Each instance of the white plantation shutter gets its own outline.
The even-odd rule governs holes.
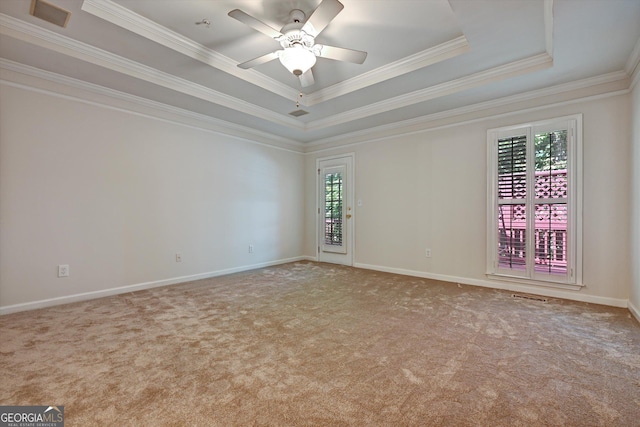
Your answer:
[[[541,274],[554,275],[567,275],[571,266],[567,262],[567,254],[569,247],[569,232],[568,197],[569,180],[568,169],[568,140],[571,136],[568,126],[552,131],[534,130],[534,147],[535,152],[534,177],[533,185],[534,189],[534,236],[535,240],[534,259],[534,272],[537,276]]]
[[[533,282],[549,282],[565,285],[573,285],[579,282],[577,272],[579,268],[580,219],[577,213],[581,200],[579,187],[581,115],[567,118],[488,131],[488,199],[487,273],[492,276],[502,276]]]
[[[498,222],[497,226],[498,232],[498,262],[501,267],[521,271],[526,269],[526,227],[527,167],[527,135],[519,135],[512,137],[499,139],[497,144],[498,154],[497,164],[498,180],[497,184],[498,194]]]

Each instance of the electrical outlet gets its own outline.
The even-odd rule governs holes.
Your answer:
[[[58,277],[68,277],[70,273],[69,265],[58,265]]]
[[[254,247],[253,245],[249,245],[248,250],[249,253],[253,253],[254,251]]]
[[[179,263],[180,262],[182,262],[182,257],[181,253],[176,253],[175,257],[175,261]]]
[[[426,258],[431,258],[432,256],[432,252],[430,248],[428,248],[425,250],[425,254]]]

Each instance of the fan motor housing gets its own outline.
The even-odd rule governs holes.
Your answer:
[[[301,45],[307,48],[311,48],[314,44],[314,38],[303,31],[299,29],[295,29],[285,32],[284,35],[279,40],[282,47],[285,48],[292,47],[296,45]]]
[[[314,44],[314,37],[308,34],[302,30],[306,16],[300,9],[295,9],[291,11],[289,16],[290,22],[281,29],[282,35],[278,40],[283,48],[293,47],[299,45],[310,49]]]

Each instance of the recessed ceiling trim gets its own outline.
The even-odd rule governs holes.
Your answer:
[[[640,39],[638,39],[625,65],[624,69],[627,74],[633,78],[635,73],[639,72],[640,56]]]
[[[76,79],[4,59],[0,59],[0,69],[6,70],[79,89],[86,93],[92,93],[150,108],[158,112],[164,112],[176,116],[178,122],[188,125],[183,119],[193,120],[197,123],[194,127],[225,134],[258,143],[300,153],[303,147],[306,154],[315,153],[378,140],[385,135],[398,135],[425,131],[434,129],[433,122],[489,110],[517,103],[586,89],[607,84],[624,83],[622,91],[608,88],[606,94],[591,94],[552,104],[552,106],[575,102],[584,99],[597,99],[603,96],[612,96],[631,91],[628,84],[629,76],[625,71],[619,71],[510,96],[411,119],[306,143],[283,138],[267,133],[154,101]],[[488,119],[485,116],[471,120],[456,121],[454,125]],[[21,86],[38,89],[29,82]],[[5,76],[0,81],[14,83]],[[542,107],[533,107],[533,109],[548,108],[546,104]],[[83,95],[82,100],[92,102]],[[106,105],[103,100],[95,104]],[[125,109],[137,114],[137,110]],[[515,113],[523,113],[519,108]],[[153,116],[162,119],[160,115]]]
[[[360,119],[385,112],[459,92],[512,77],[537,71],[542,69],[549,68],[553,65],[553,60],[546,52],[532,57],[510,63],[457,79],[391,98],[359,108],[307,123],[306,130],[317,130]]]
[[[236,98],[223,93],[124,58],[109,52],[9,16],[4,14],[0,14],[0,33],[29,43],[115,71],[219,105],[275,123],[299,130],[304,130],[304,125],[290,117]]]
[[[303,123],[287,115],[276,113],[270,110],[230,96],[206,87],[138,63],[84,43],[0,13],[0,33],[98,65],[137,78],[247,114],[300,131],[308,131],[326,128],[404,107],[500,80],[550,67],[554,61],[545,53],[488,70],[410,93],[397,96],[383,101],[307,123]]]
[[[113,24],[132,32],[175,51],[183,54],[248,82],[264,88],[280,96],[289,99],[297,96],[298,90],[277,81],[255,70],[242,70],[237,67],[237,62],[213,50],[132,11],[110,0],[84,0],[81,9],[86,12]]]
[[[0,58],[0,69],[35,78],[82,91],[77,94],[62,93],[58,92],[58,87],[34,86],[32,81],[23,79],[9,78],[7,72],[0,78],[0,82],[37,91],[41,91],[63,97],[75,99],[103,107],[151,117],[162,120],[166,120],[195,128],[226,135],[254,143],[296,153],[301,153],[304,146],[301,142],[285,138],[252,128],[166,104],[80,80],[16,62]],[[113,100],[122,101],[132,107],[122,107],[122,104],[111,101],[105,102],[104,97]],[[98,99],[86,94],[99,95]],[[153,113],[148,113],[149,108]]]
[[[410,119],[314,141],[305,144],[305,154],[309,154],[377,141],[408,134],[446,128],[509,115],[575,103],[587,100],[592,100],[629,93],[628,76],[623,70],[602,75],[509,96]],[[605,92],[592,93],[585,95],[581,93],[576,97],[538,106],[523,109],[518,108],[511,112],[486,115],[469,119],[469,115],[523,102],[594,88],[607,84],[615,84],[620,87],[606,88]],[[453,118],[457,117],[453,123],[434,126],[434,122]]]
[[[183,36],[110,0],[84,0],[82,10],[113,24],[119,26],[166,47],[221,70],[233,76],[259,86],[277,95],[290,99],[298,94],[298,90],[281,83],[255,70],[242,70],[237,67],[237,62]],[[356,77],[321,90],[307,94],[301,105],[311,106],[387,80],[456,56],[469,51],[470,47],[464,35],[368,72]]]
[[[428,66],[444,60],[449,59],[469,51],[470,47],[465,36],[459,36],[459,37],[378,68],[359,75],[355,77],[307,95],[305,100],[304,105],[309,106],[324,102],[355,91],[384,81]]]

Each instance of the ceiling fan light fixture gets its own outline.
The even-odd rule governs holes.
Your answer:
[[[299,45],[291,47],[282,50],[279,56],[280,61],[293,75],[299,76],[308,71],[316,62],[316,57],[314,53]]]

